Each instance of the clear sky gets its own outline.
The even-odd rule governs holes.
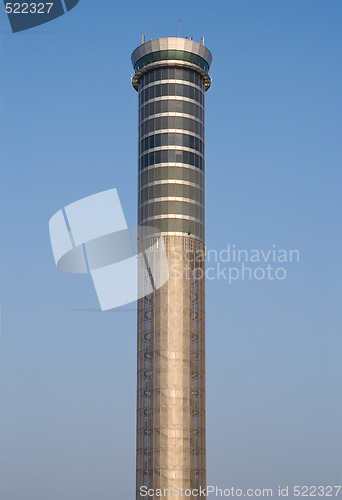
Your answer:
[[[301,261],[286,264],[287,276],[285,280],[207,280],[207,415],[208,483],[224,487],[263,488],[281,485],[340,484],[342,459],[341,343],[341,92],[342,4],[340,0],[291,0],[157,1],[129,2],[80,0],[79,5],[65,16],[35,30],[12,35],[2,4],[0,10],[1,240],[0,447],[0,500],[126,500],[134,498],[135,460],[136,316],[134,304],[106,313],[97,312],[98,304],[90,278],[57,272],[52,256],[48,230],[49,218],[62,207],[81,198],[116,186],[129,224],[136,224],[137,158],[137,95],[131,85],[131,54],[145,33],[147,39],[176,35],[180,18],[182,35],[200,41],[201,36],[213,54],[213,83],[206,100],[206,201],[207,247],[219,251],[233,245],[240,249],[299,249]]]

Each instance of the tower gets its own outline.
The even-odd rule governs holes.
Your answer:
[[[205,204],[204,198],[205,158],[205,93],[211,83],[209,72],[212,56],[205,46],[190,39],[176,38],[163,38],[146,42],[143,36],[143,43],[131,54],[134,69],[133,86],[139,93],[139,153],[138,226],[153,226],[160,230],[167,253],[169,268],[169,280],[164,286],[138,301],[138,371],[137,396],[137,499],[142,498],[140,488],[162,489],[181,488],[193,490],[206,487],[205,398]],[[140,242],[140,249],[145,250],[156,242],[151,235]]]

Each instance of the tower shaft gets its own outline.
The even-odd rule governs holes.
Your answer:
[[[203,46],[191,40],[176,38],[165,38],[144,43],[133,52],[132,59],[135,72],[132,84],[139,93],[139,178],[138,225],[157,227],[163,238],[169,265],[169,278],[166,284],[138,301],[138,387],[137,410],[137,499],[142,498],[140,488],[144,486],[152,490],[179,488],[194,490],[206,487],[205,398],[205,276],[204,152],[205,91],[210,87],[209,69],[212,54]],[[146,250],[157,242],[158,236],[150,236],[140,243],[140,250]]]

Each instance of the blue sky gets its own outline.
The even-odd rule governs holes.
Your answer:
[[[1,288],[2,322],[0,350],[0,498],[4,500],[80,500],[133,498],[135,477],[135,407],[136,317],[134,304],[108,313],[79,311],[98,307],[90,277],[62,274],[55,269],[49,241],[48,220],[62,207],[85,196],[116,186],[129,224],[136,224],[137,156],[137,93],[132,89],[130,56],[144,33],[147,39],[177,35],[179,18],[182,36],[202,38],[213,54],[213,83],[206,100],[206,215],[208,248],[220,250],[231,244],[244,249],[294,248],[300,250],[300,262],[287,265],[287,278],[282,281],[237,281],[230,285],[224,279],[207,281],[207,409],[208,484],[248,488],[298,484],[339,484],[342,459],[341,346],[341,88],[342,5],[339,0],[232,0],[220,1],[120,2],[80,0],[79,5],[65,16],[35,30],[12,34],[2,5],[0,11],[1,228]]]

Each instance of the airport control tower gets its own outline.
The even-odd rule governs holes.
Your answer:
[[[142,499],[140,487],[144,486],[153,489],[181,488],[193,490],[206,486],[205,391],[205,178],[205,94],[211,83],[209,72],[212,57],[203,40],[199,43],[185,38],[163,38],[145,42],[144,36],[143,43],[131,54],[134,73],[132,82],[139,95],[139,151],[138,226],[156,226],[162,234],[169,264],[169,278],[166,285],[138,301],[137,464],[137,499]],[[150,237],[141,243],[145,250],[156,242]]]

